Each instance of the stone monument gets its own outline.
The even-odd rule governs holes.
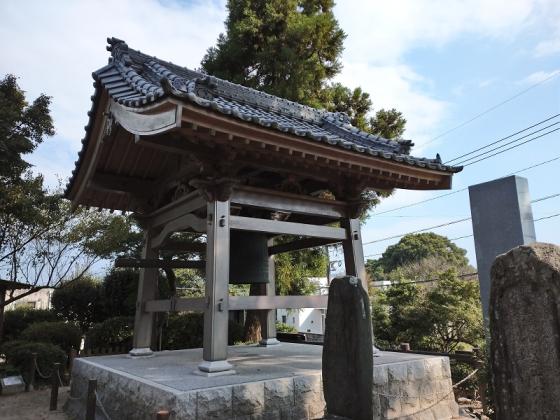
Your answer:
[[[345,417],[357,420],[364,419],[373,419],[373,350],[372,329],[370,307],[368,296],[357,277],[346,276],[332,280],[329,290],[329,298],[323,349],[322,366],[324,393],[328,414]]]
[[[517,247],[496,259],[491,270],[492,284],[490,302],[491,358],[497,419],[560,419],[560,327],[560,247],[551,244],[536,243]]]

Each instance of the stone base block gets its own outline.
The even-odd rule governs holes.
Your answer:
[[[290,419],[297,420],[320,419],[326,415],[322,389],[321,368],[321,346],[283,343],[281,346],[233,346],[229,348],[229,360],[237,374],[217,377],[203,377],[195,374],[202,359],[202,349],[156,352],[152,358],[137,358],[121,355],[80,358],[75,360],[72,375],[71,395],[64,409],[71,419],[84,419],[85,399],[88,379],[97,379],[99,399],[111,418],[118,419],[153,420],[158,410],[171,410],[173,419],[263,419]],[[374,399],[376,407],[375,419],[392,419],[396,418],[442,420],[457,416],[457,407],[453,398],[448,360],[447,358],[409,354],[383,352],[374,362]]]

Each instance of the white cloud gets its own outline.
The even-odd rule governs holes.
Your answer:
[[[359,85],[372,95],[375,107],[394,107],[403,112],[408,121],[405,137],[413,139],[417,145],[413,152],[421,155],[425,149],[421,146],[441,130],[439,126],[447,114],[451,104],[433,94],[438,81],[426,79],[407,64],[406,54],[418,47],[441,48],[466,35],[484,38],[511,40],[535,20],[536,10],[555,0],[403,0],[396,2],[366,2],[358,0],[346,0],[338,3],[335,14],[348,35],[343,60],[344,68],[338,80],[352,87]]]
[[[535,49],[535,57],[542,57],[560,53],[560,31],[559,31],[556,38],[549,39],[538,43]]]
[[[57,136],[49,141],[72,151],[74,159],[84,133],[83,127],[87,122],[87,113],[91,105],[90,97],[93,93],[91,72],[106,65],[109,55],[105,48],[107,37],[114,36],[125,40],[129,45],[181,65],[197,67],[207,48],[215,44],[218,34],[222,31],[226,13],[224,2],[196,2],[182,5],[173,2],[164,3],[154,0],[47,1],[0,2],[0,13],[3,22],[0,28],[0,39],[5,40],[0,45],[0,75],[12,73],[20,77],[19,83],[31,99],[43,92],[53,97],[52,110]],[[73,159],[56,168],[60,176],[70,176]],[[52,180],[55,168],[50,164],[40,168]],[[37,164],[48,160],[40,156],[32,158]]]
[[[520,84],[525,84],[532,85],[547,81],[560,75],[560,69],[550,71],[541,71],[535,72],[529,75],[516,83]]]

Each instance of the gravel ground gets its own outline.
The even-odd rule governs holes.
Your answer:
[[[50,389],[47,388],[26,393],[24,392],[12,395],[0,395],[0,420],[68,420],[68,417],[62,412],[62,408],[66,400],[69,393],[69,387],[64,387],[59,389],[58,410],[54,411],[49,411],[50,395]]]

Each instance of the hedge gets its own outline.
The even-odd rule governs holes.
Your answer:
[[[81,341],[81,330],[75,325],[71,323],[67,323],[62,321],[56,322],[41,322],[32,324],[25,329],[21,335],[21,339],[27,341],[49,343],[56,345],[63,349],[65,352],[69,353],[72,348],[77,349],[79,348]]]
[[[203,313],[179,313],[179,314],[170,314],[164,329],[162,344],[164,349],[171,350],[179,349],[198,348],[203,346]],[[243,326],[231,320],[228,325],[228,344],[231,345],[243,340],[244,336]]]
[[[86,347],[90,349],[97,348],[101,348],[127,346],[131,346],[133,334],[134,317],[120,316],[118,317],[109,318],[102,322],[93,325],[88,332],[86,336]]]
[[[34,323],[47,321],[52,322],[62,320],[53,311],[42,309],[33,309],[25,307],[21,307],[14,310],[6,311],[4,317],[4,337],[5,341],[14,340],[18,339],[23,331],[30,325]]]
[[[61,363],[61,366],[66,366],[67,357],[64,351],[58,346],[49,343],[22,341],[24,340],[15,340],[6,343],[0,348],[0,352],[6,357],[7,364],[16,367],[25,378],[27,380],[28,369],[32,360],[32,353],[37,353],[37,364],[42,375],[50,376],[54,362]],[[37,380],[41,380],[40,375],[36,375]]]

